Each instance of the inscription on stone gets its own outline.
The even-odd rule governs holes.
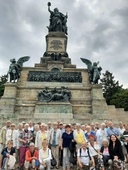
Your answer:
[[[33,82],[68,82],[81,83],[82,81],[82,77],[81,72],[62,72],[58,71],[56,72],[52,71],[50,72],[34,71],[29,71],[28,75],[27,80]]]
[[[59,40],[54,40],[50,42],[52,43],[51,44],[50,48],[54,48],[52,49],[56,50],[62,49],[62,42]]]

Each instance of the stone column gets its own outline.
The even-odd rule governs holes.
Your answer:
[[[3,115],[9,118],[15,117],[14,116],[15,107],[16,101],[17,87],[17,83],[6,83],[5,86],[4,94],[1,99],[0,102],[0,109],[1,107],[0,111],[0,115]]]
[[[108,110],[108,106],[107,105],[104,97],[103,96],[102,89],[102,85],[92,85],[91,90],[92,105],[92,109],[93,119],[96,120],[100,119],[103,120],[110,119]]]

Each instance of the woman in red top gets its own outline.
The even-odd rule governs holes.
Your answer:
[[[37,163],[38,165],[38,152],[35,148],[35,147],[34,143],[30,143],[29,148],[26,152],[25,157],[25,161],[24,166],[26,170],[29,170],[27,169],[32,168],[36,170],[38,166]]]

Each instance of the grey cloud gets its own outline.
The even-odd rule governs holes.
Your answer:
[[[128,5],[127,0],[119,1],[121,0],[101,0],[90,0],[92,1],[76,0],[56,0],[52,2],[51,10],[58,7],[61,12],[64,13],[68,12],[68,46],[68,53],[72,60],[72,63],[77,65],[77,67],[81,67],[85,68],[86,66],[81,62],[80,57],[84,57],[89,59],[94,62],[99,60],[100,64],[103,68],[103,73],[106,69],[114,73],[115,77],[123,84],[127,85],[127,80],[126,76],[128,73],[127,68],[128,58],[127,60],[128,48],[128,37],[127,39],[128,31]],[[27,64],[24,65],[34,66],[34,64],[39,62],[41,57],[45,51],[46,45],[45,41],[45,37],[48,32],[46,26],[50,25],[49,24],[49,13],[47,10],[47,0],[37,0],[39,1],[31,0],[24,0],[20,1],[14,0],[6,0],[0,1],[0,19],[1,23],[0,32],[0,73],[3,74],[7,71],[10,58],[18,58],[25,55],[29,55],[32,57]]]

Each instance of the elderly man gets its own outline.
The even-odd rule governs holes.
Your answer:
[[[59,161],[59,148],[61,137],[61,132],[59,128],[58,130],[58,123],[56,122],[53,123],[53,128],[50,132],[49,141],[51,148],[52,153],[57,162],[56,169],[59,169],[59,163],[58,165]]]
[[[34,143],[30,143],[29,148],[26,152],[25,157],[25,161],[24,166],[26,170],[29,170],[27,169],[32,168],[36,170],[38,166],[35,165],[40,163],[38,163],[38,152],[35,148],[35,147]]]
[[[9,119],[6,123],[6,126],[2,127],[0,135],[0,139],[1,149],[3,149],[6,145],[6,133],[9,128],[10,130],[10,128],[11,123]]]
[[[119,128],[114,127],[113,123],[110,121],[109,124],[109,128],[107,130],[107,134],[108,138],[112,135],[116,135],[119,139],[120,137],[120,133],[118,129]]]
[[[9,141],[10,140],[14,142],[14,137],[16,133],[15,126],[16,125],[12,123],[10,129],[7,130],[6,135],[6,144],[8,140]],[[14,145],[13,144],[13,146],[14,146]]]
[[[93,157],[92,156],[90,152],[89,151],[88,146],[87,148],[87,144],[88,143],[84,142],[81,144],[81,148],[79,150],[78,148],[77,157],[78,164],[80,168],[80,169],[87,170],[91,169],[90,168],[90,166],[94,166],[93,167],[95,166]],[[92,162],[92,165],[89,164]]]
[[[29,126],[29,124],[25,124],[24,128],[24,132],[23,130],[21,134],[20,132],[19,139],[19,144],[20,148],[19,146],[20,158],[20,162],[21,170],[23,169],[25,157],[25,154],[29,147],[29,143],[31,142],[33,138],[32,137],[31,131],[28,130]]]

